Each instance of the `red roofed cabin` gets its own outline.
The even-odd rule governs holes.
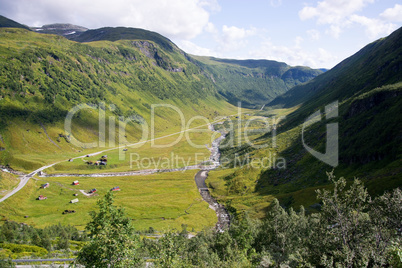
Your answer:
[[[117,187],[114,187],[110,190],[113,191],[120,191],[120,190],[119,186],[115,186]]]
[[[79,181],[77,180],[75,181],[74,182],[73,180],[72,185],[79,185]]]
[[[44,183],[46,184],[41,185],[41,188],[45,188],[44,189],[49,187],[51,185],[48,183]]]

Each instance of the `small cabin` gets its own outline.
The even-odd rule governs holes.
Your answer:
[[[44,189],[49,187],[51,185],[48,183],[44,183],[46,184],[42,184],[41,187],[42,188]]]
[[[79,181],[77,180],[75,181],[74,182],[73,180],[72,185],[79,185]]]
[[[71,199],[70,203],[75,203],[79,202],[79,199],[77,198],[72,200]]]
[[[48,198],[47,197],[42,195],[41,195],[36,199],[40,200],[44,200]]]
[[[120,190],[119,186],[115,186],[117,187],[114,187],[110,190],[113,191],[120,191]]]

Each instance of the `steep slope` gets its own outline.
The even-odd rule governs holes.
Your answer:
[[[117,125],[129,119],[133,121],[127,125],[127,139],[133,141],[140,139],[145,126],[157,136],[161,133],[169,134],[181,129],[180,114],[172,109],[157,109],[154,119],[151,112],[152,104],[165,104],[178,107],[186,120],[193,116],[200,115],[210,119],[234,111],[217,93],[212,82],[203,75],[199,67],[188,61],[181,51],[172,44],[166,49],[157,43],[146,40],[138,40],[100,41],[82,44],[71,41],[59,36],[40,34],[21,29],[11,28],[1,28],[0,33],[1,44],[0,49],[0,129],[1,141],[0,162],[4,165],[8,164],[17,169],[31,170],[56,159],[74,156],[79,151],[88,149],[77,147],[70,143],[64,128],[64,121],[69,110],[76,105],[85,105],[86,109],[76,114],[73,127],[75,134],[84,142],[99,140],[99,110],[105,110],[106,126],[110,124],[111,116]],[[107,130],[105,140],[111,136]]]
[[[195,56],[189,56],[184,51],[179,52],[199,68],[200,68],[204,76],[208,77],[217,89],[219,93],[231,103],[235,105],[242,101],[242,107],[255,108],[259,108],[296,85],[306,82],[310,80],[323,72],[323,70],[316,70],[301,66],[291,67],[285,63],[266,60],[237,60],[223,59]],[[49,33],[63,36],[71,40],[83,43],[98,41],[139,40],[144,40],[154,42],[167,51],[180,50],[169,39],[155,32],[149,31],[143,29],[122,27],[107,27],[88,30],[83,27],[66,24],[52,24],[33,29],[39,33]]]
[[[308,81],[313,78],[322,73],[322,70],[314,70],[303,66],[291,67],[284,63],[266,60],[237,60],[221,59],[186,55],[183,51],[182,53],[186,57],[200,68],[205,76],[209,77],[216,87],[219,93],[223,96],[231,103],[235,105],[240,101],[243,107],[254,108],[260,107],[294,86]],[[146,40],[154,42],[169,51],[177,48],[169,39],[157,33],[137,28],[115,27],[104,27],[106,28],[95,29],[69,35],[65,35],[66,38],[83,43],[104,40],[112,41],[121,40]]]
[[[218,89],[219,93],[226,97],[231,103],[235,105],[240,101],[244,107],[259,108],[276,97],[286,92],[296,85],[306,82],[322,73],[324,71],[301,66],[291,67],[285,63],[267,60],[241,60],[221,59],[208,57],[192,56],[197,61],[199,66],[208,73]]]
[[[216,192],[222,195],[228,194],[227,200],[243,197],[242,203],[235,206],[238,211],[247,210],[257,210],[264,211],[265,207],[255,201],[263,197],[276,196],[285,207],[292,206],[296,208],[303,204],[309,211],[314,211],[320,207],[315,198],[314,191],[328,184],[325,173],[334,169],[335,175],[349,178],[358,177],[363,180],[371,194],[377,195],[402,185],[402,146],[402,127],[402,28],[387,37],[370,44],[332,69],[303,85],[297,86],[270,103],[260,115],[266,116],[268,121],[273,124],[272,116],[279,116],[289,112],[277,127],[275,136],[271,131],[261,135],[253,140],[252,144],[269,146],[257,148],[245,143],[233,148],[223,149],[223,156],[230,160],[227,167],[238,167],[221,177],[221,187]],[[313,156],[307,149],[325,154],[327,142],[327,127],[330,123],[337,124],[339,130],[334,132],[339,142],[337,156],[335,150],[330,151],[339,159],[339,164],[329,165]],[[283,160],[285,167],[271,166],[255,166],[246,165],[239,168],[239,163],[236,159],[250,159],[249,163],[253,161],[259,163],[265,158],[271,165],[274,158]],[[337,101],[339,105],[336,113],[330,118],[325,118],[329,111],[325,111],[324,107]],[[303,123],[317,111],[321,112],[317,122],[303,129]],[[271,110],[277,106],[290,108],[286,110]]]
[[[318,107],[322,107],[327,104],[337,100],[341,102],[350,98],[355,95],[361,94],[377,87],[396,83],[402,80],[402,27],[386,38],[380,39],[368,45],[352,56],[346,59],[327,72],[306,84],[294,87],[285,94],[278,97],[268,104],[271,106],[290,107],[298,105],[303,105],[291,116],[300,118],[295,123],[300,123],[301,118],[305,118],[308,112]]]

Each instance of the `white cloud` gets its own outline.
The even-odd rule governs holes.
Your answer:
[[[298,36],[295,38],[295,46],[296,48],[300,48],[301,46],[301,44],[304,40],[302,37]]]
[[[243,39],[248,36],[255,34],[256,30],[254,28],[248,29],[243,28],[239,28],[235,26],[228,26],[224,25],[222,28],[222,37],[225,42],[230,42],[239,40]]]
[[[398,4],[394,4],[396,5],[392,8],[389,8],[380,14],[380,17],[385,20],[397,22],[402,22],[402,5]]]
[[[270,0],[270,5],[273,7],[278,7],[282,5],[282,0]]]
[[[334,23],[341,24],[343,19],[351,15],[360,10],[369,3],[373,3],[375,0],[325,0],[318,3],[316,7],[305,6],[302,10],[299,11],[299,16],[301,20],[305,20],[315,18],[317,18],[317,24],[332,24]]]
[[[222,11],[221,10],[221,8],[217,0],[200,0],[200,6],[205,7],[211,11],[216,12]]]
[[[0,0],[0,5],[2,8],[2,14],[8,16],[13,19],[31,26],[39,26],[45,24],[59,22],[67,22],[80,25],[91,28],[97,28],[107,26],[122,26],[142,28],[158,32],[171,38],[190,39],[200,34],[209,23],[209,11],[214,10],[220,10],[216,0],[172,0],[168,1],[162,0],[145,1],[141,0],[100,0],[96,1],[86,0],[73,0],[65,1],[43,0],[32,1],[30,0],[16,0],[12,1],[4,0]]]
[[[204,28],[206,32],[211,33],[217,33],[217,31],[218,31],[213,23],[209,22],[205,27],[206,28]]]
[[[326,31],[326,33],[337,39],[339,38],[339,37],[342,32],[342,27],[339,25],[331,25]],[[345,27],[344,25],[343,27]]]
[[[359,24],[365,27],[366,29],[366,33],[369,38],[374,39],[379,37],[382,35],[388,35],[394,31],[397,27],[395,24],[385,22],[378,19],[374,19],[368,18],[364,16],[354,15],[350,16],[350,20]]]
[[[320,39],[320,32],[318,30],[312,29],[310,30],[308,30],[307,33],[311,39],[316,41]]]
[[[322,25],[329,25],[325,32],[337,39],[345,29],[354,25],[364,26],[366,35],[370,39],[374,39],[382,35],[387,35],[396,29],[396,25],[377,18],[370,18],[356,14],[369,4],[374,3],[374,0],[324,0],[317,3],[316,7],[307,6],[298,12],[301,20],[316,19],[317,24]],[[381,18],[395,21],[399,20],[402,21],[402,5],[395,4],[394,8],[389,8],[379,15]]]
[[[308,52],[299,46],[302,39],[296,38],[294,46],[279,46],[270,41],[266,41],[261,44],[258,49],[251,51],[250,55],[253,57],[279,61],[284,62],[292,66],[299,66],[299,65],[312,67],[313,68],[320,68],[330,66],[334,66],[339,60],[339,58],[322,48],[318,48],[315,52]]]
[[[257,29],[252,27],[248,29],[244,28],[240,28],[235,26],[231,26],[223,25],[221,32],[215,32],[215,39],[219,44],[218,50],[223,51],[232,51],[238,49],[247,45],[247,37],[253,36],[257,33]]]
[[[187,53],[195,55],[209,56],[218,57],[220,56],[217,52],[211,49],[202,47],[197,45],[194,43],[188,40],[181,40],[177,42],[177,44],[181,49]]]

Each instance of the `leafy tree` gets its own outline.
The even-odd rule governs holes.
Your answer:
[[[99,212],[91,212],[92,221],[87,224],[86,229],[89,233],[91,241],[82,248],[77,257],[77,262],[88,267],[131,267],[140,265],[143,262],[138,253],[139,243],[139,236],[134,233],[134,228],[132,224],[131,219],[126,216],[124,210],[113,205],[114,198],[112,192],[108,192],[103,199],[98,201]]]
[[[41,246],[50,252],[52,248],[52,245],[51,240],[47,233],[46,232],[42,232],[41,241]]]
[[[59,238],[59,240],[57,244],[57,247],[60,249],[69,249],[70,244],[67,233],[65,230],[63,230]]]
[[[373,201],[362,183],[357,178],[348,188],[345,178],[336,179],[332,172],[327,175],[334,185],[334,191],[317,191],[319,200],[321,198],[323,205],[320,217],[323,224],[318,231],[322,233],[318,246],[322,252],[321,264],[325,266],[360,267],[375,267],[387,265],[392,242],[397,242],[400,246],[401,236],[401,224],[402,210],[401,191],[397,188],[392,194],[387,193]]]

